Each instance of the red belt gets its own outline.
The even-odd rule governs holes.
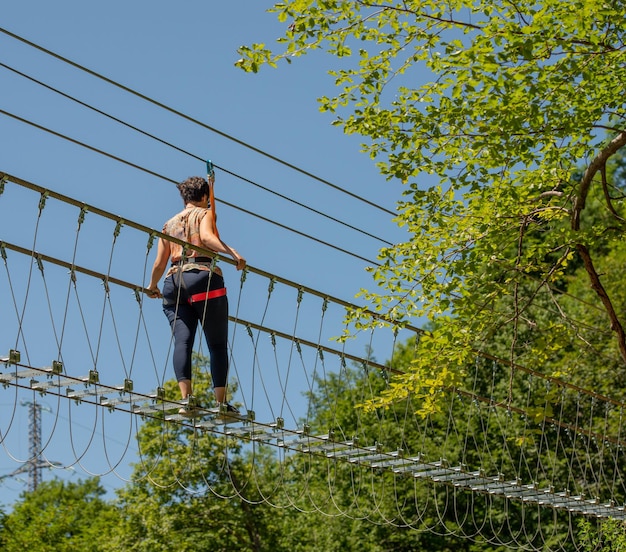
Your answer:
[[[192,295],[188,300],[189,304],[192,304],[196,302],[206,301],[208,300],[226,295],[226,287]]]

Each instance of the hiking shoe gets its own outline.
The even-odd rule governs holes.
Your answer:
[[[219,412],[218,416],[223,419],[231,418],[232,419],[236,419],[240,417],[240,411],[234,406],[227,402],[222,403],[218,403],[218,408]]]
[[[182,401],[184,405],[178,410],[179,415],[189,418],[197,417],[201,414],[198,409],[198,405],[195,397],[190,395]]]
[[[184,406],[179,409],[178,414],[184,417],[189,418],[194,418],[201,415],[197,407],[193,406]]]

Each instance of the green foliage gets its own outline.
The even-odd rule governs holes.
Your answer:
[[[604,310],[603,330],[614,332],[609,352],[626,366],[626,334],[622,328],[623,311],[603,284],[609,279],[594,263],[623,239],[625,214],[618,173],[611,177],[611,161],[626,143],[623,121],[626,114],[626,25],[626,7],[623,3],[549,0],[496,3],[489,0],[349,2],[337,0],[285,0],[270,9],[288,26],[275,51],[262,44],[242,48],[238,67],[252,72],[321,49],[337,59],[333,73],[338,90],[335,97],[320,97],[320,108],[336,117],[335,124],[364,138],[363,149],[377,162],[383,175],[407,183],[397,222],[410,233],[410,240],[379,251],[382,266],[372,273],[382,292],[362,291],[375,310],[399,323],[426,318],[437,323],[433,333],[420,341],[412,367],[369,407],[383,406],[409,395],[421,398],[418,410],[424,415],[438,410],[440,391],[462,380],[468,360],[479,351],[505,350],[510,363],[523,361],[532,369],[562,374],[565,368],[553,366],[572,349],[587,350],[588,344],[581,335],[577,308],[557,292],[574,267],[583,267],[576,275],[593,305]],[[541,316],[533,306],[551,303],[558,317]],[[360,324],[379,323],[362,317],[363,311],[352,314]]]
[[[274,523],[269,509],[261,506],[260,490],[263,482],[253,485],[256,474],[254,466],[262,466],[270,460],[263,449],[242,453],[243,444],[240,440],[206,431],[194,429],[193,425],[171,423],[157,417],[146,419],[138,432],[140,460],[135,466],[131,483],[119,493],[123,519],[111,541],[111,550],[125,550],[141,552],[170,551],[174,546],[178,551],[210,552],[240,550],[272,549],[276,533],[270,530]],[[205,358],[196,355],[194,369],[194,394],[202,406],[209,407],[214,404]],[[170,381],[165,384],[165,399],[175,399],[179,396],[176,382]]]
[[[621,552],[626,550],[626,528],[623,522],[615,520],[605,520],[594,524],[590,521],[585,519],[580,522],[582,550],[586,552]]]
[[[496,496],[465,492],[441,483],[433,483],[390,471],[313,455],[298,454],[289,458],[283,470],[285,484],[289,485],[292,505],[306,514],[286,518],[293,531],[283,534],[280,542],[283,550],[364,550],[372,552],[434,550],[492,551],[510,549],[497,542],[525,542],[531,538],[537,538],[536,547],[547,536],[556,549],[570,550],[567,514],[559,515],[547,510],[540,524],[538,510]],[[318,433],[334,428],[336,441],[356,440],[364,447],[378,442],[384,451],[399,450],[407,457],[420,456],[429,463],[447,458],[449,467],[465,463],[472,470],[479,467],[493,475],[503,468],[512,479],[514,472],[507,458],[507,454],[523,448],[512,441],[528,423],[521,419],[511,420],[485,407],[481,416],[479,407],[447,393],[448,412],[440,414],[430,414],[423,423],[413,417],[411,401],[396,401],[389,408],[364,411],[352,407],[361,400],[362,392],[378,392],[387,385],[385,375],[353,367],[319,381],[312,397],[311,433]],[[414,342],[399,345],[389,364],[400,370],[406,369],[413,356]],[[512,442],[503,443],[500,432],[485,431],[486,425],[509,426]],[[488,386],[492,379],[490,370],[485,370],[476,385]],[[516,470],[520,458],[519,454],[511,460]],[[485,450],[491,451],[489,457],[485,457]]]
[[[62,552],[95,552],[109,550],[109,538],[120,518],[117,508],[101,498],[105,491],[100,485],[97,478],[75,483],[56,480],[42,483],[34,492],[24,494],[11,513],[4,516],[0,530],[0,549],[6,552],[47,552],[51,550]]]

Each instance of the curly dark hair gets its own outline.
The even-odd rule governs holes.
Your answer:
[[[205,195],[209,196],[209,186],[207,180],[198,176],[193,176],[177,184],[177,187],[184,202],[186,203],[194,201],[200,201]]]

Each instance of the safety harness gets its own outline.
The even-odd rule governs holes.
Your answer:
[[[188,303],[191,305],[197,302],[208,301],[208,300],[226,295],[226,288],[224,287],[222,288],[216,289],[192,295],[188,299]]]
[[[209,199],[211,208],[212,228],[215,235],[219,238],[219,234],[216,223],[216,207],[214,193],[214,187],[210,180],[214,177],[214,168],[211,160],[207,160],[207,180],[209,183]],[[226,287],[192,295],[188,298],[188,302],[191,306],[194,303],[205,301],[226,295]],[[184,281],[181,275],[181,281],[184,287]]]
[[[207,180],[209,183],[209,199],[211,208],[212,228],[215,235],[219,238],[216,222],[216,209],[214,193],[214,187],[211,183],[211,178],[214,178],[214,168],[211,161],[207,159]],[[227,295],[227,291],[225,287],[195,294],[188,297],[187,301],[191,306],[195,303],[206,301]],[[185,262],[185,252],[183,249],[183,258],[171,264],[178,265],[179,269],[176,273],[179,278],[180,286],[186,291],[188,291],[182,275],[182,271],[180,268]],[[216,259],[209,257],[190,257],[191,262],[207,262],[214,263]]]

